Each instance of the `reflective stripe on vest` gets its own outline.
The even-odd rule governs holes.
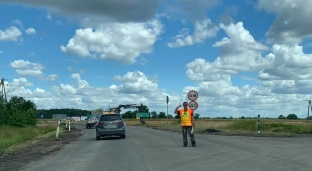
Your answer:
[[[184,109],[182,109],[180,110],[181,126],[192,126],[192,121],[191,123],[192,119],[191,121],[192,116],[191,114],[192,112],[192,110],[188,109],[185,113]]]

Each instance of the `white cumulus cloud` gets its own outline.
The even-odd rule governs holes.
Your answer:
[[[63,52],[72,55],[80,57],[96,57],[102,59],[122,62],[123,63],[130,64],[134,63],[139,55],[143,53],[148,54],[152,52],[154,43],[156,42],[158,37],[163,31],[163,24],[158,20],[154,19],[144,23],[116,23],[106,23],[100,24],[94,29],[90,27],[76,30],[74,37],[70,39],[67,45],[60,47]]]
[[[49,75],[48,77],[44,78],[45,77],[45,73],[44,75],[43,71],[45,67],[42,64],[38,63],[33,63],[29,61],[25,60],[14,60],[14,61],[10,63],[10,67],[16,69],[16,71],[17,75],[25,77],[26,76],[41,78],[43,79],[54,80],[58,77],[57,76],[56,74]]]
[[[26,34],[31,35],[36,34],[36,30],[33,28],[28,28],[25,32]]]
[[[18,41],[18,39],[22,34],[22,33],[19,29],[14,26],[12,26],[4,30],[0,30],[0,41]]]
[[[47,79],[48,80],[55,81],[57,79],[58,75],[54,74],[52,74],[48,76]]]
[[[147,78],[145,74],[139,71],[132,72],[127,72],[124,76],[119,76],[121,81],[119,85],[113,85],[105,87],[97,87],[90,85],[90,83],[83,79],[79,73],[72,73],[69,78],[74,82],[71,84],[50,85],[50,89],[42,88],[40,84],[34,86],[25,78],[14,79],[13,81],[8,83],[10,86],[10,90],[9,96],[22,96],[35,102],[39,108],[72,108],[70,107],[76,108],[78,107],[84,109],[93,109],[102,107],[115,106],[122,104],[139,104],[143,103],[149,106],[151,110],[159,110],[163,105],[165,99],[168,94],[163,90],[159,88],[157,84],[150,79]],[[179,95],[174,95],[170,96],[170,103],[181,103]],[[31,90],[29,86],[33,87]]]
[[[220,27],[224,30],[228,37],[225,37],[221,40],[212,45],[215,47],[219,47],[221,48],[219,56],[215,60],[214,62],[208,62],[202,58],[198,58],[191,62],[187,64],[187,74],[190,80],[206,81],[219,80],[224,78],[229,74],[235,74],[242,71],[259,70],[271,63],[272,59],[269,57],[263,58],[261,54],[263,51],[268,49],[266,46],[256,41],[250,33],[243,26],[242,21],[237,23],[228,25],[220,24]]]
[[[239,23],[226,25],[220,24],[220,26],[225,32],[227,36],[212,46],[220,48],[220,54],[213,62],[209,62],[202,58],[198,58],[186,65],[187,71],[186,73],[190,79],[198,82],[198,85],[194,87],[186,87],[183,94],[192,89],[199,91],[199,98],[198,103],[202,110],[207,110],[210,115],[220,115],[229,111],[228,115],[237,116],[255,116],[258,114],[265,116],[277,117],[282,114],[287,116],[290,113],[295,113],[301,117],[306,117],[306,105],[303,104],[303,100],[312,98],[311,94],[312,90],[311,63],[310,59],[312,54],[305,54],[302,47],[294,42],[290,44],[273,44],[269,53],[263,56],[263,52],[269,50],[267,46],[257,42],[246,28],[244,28],[242,22],[237,22]],[[238,76],[243,72],[258,76],[259,80],[252,85],[247,84],[238,86],[233,85],[233,78]]]
[[[301,42],[303,38],[312,38],[312,30],[310,29],[312,24],[311,15],[312,15],[312,11],[310,8],[312,5],[312,1],[298,0],[273,0],[275,1],[267,0],[259,0],[257,6],[258,8],[270,13],[275,13],[276,17],[271,27],[266,34],[268,38],[269,42],[273,43],[286,44],[296,44]]]
[[[182,29],[179,34],[175,36],[173,42],[168,43],[168,47],[173,48],[181,47],[186,46],[190,46],[196,43],[202,43],[208,38],[216,36],[219,29],[216,25],[212,23],[210,19],[207,19],[203,20],[197,20],[194,25],[194,33],[192,34],[189,33],[189,29],[185,28]]]

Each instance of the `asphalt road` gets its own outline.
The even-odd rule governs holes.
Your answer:
[[[87,129],[83,128],[84,135],[80,137],[75,141],[65,146],[62,150],[29,165],[22,170],[31,171],[83,171],[94,170],[117,171],[121,170],[132,171],[213,171],[279,171],[312,171],[312,157],[311,138],[306,137],[296,138],[277,138],[255,137],[229,136],[205,135],[195,135],[197,142],[197,147],[191,147],[189,142],[189,147],[182,147],[182,134],[178,133],[163,131],[140,127],[128,127],[127,134],[127,139],[112,139],[95,141],[95,129]]]

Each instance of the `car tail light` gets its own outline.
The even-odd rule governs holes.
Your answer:
[[[100,121],[100,123],[99,121],[97,125],[99,126],[104,125],[104,122]]]
[[[125,123],[123,121],[119,121],[118,124],[122,124],[121,125]]]

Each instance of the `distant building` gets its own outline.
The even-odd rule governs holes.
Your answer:
[[[81,116],[72,116],[71,119],[71,121],[80,121],[81,120]]]
[[[86,121],[84,120],[88,117],[86,116],[81,116],[80,119],[80,121]]]

